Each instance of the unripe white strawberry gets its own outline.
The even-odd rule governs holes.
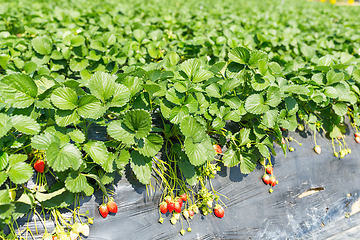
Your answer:
[[[322,153],[321,152],[321,147],[317,145],[317,146],[314,147],[314,151],[318,154]]]
[[[189,218],[189,214],[188,210],[184,210],[183,213],[184,218],[187,219]]]

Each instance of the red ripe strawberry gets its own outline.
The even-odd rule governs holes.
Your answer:
[[[101,206],[100,204],[99,211],[100,213],[103,218],[106,218],[108,215],[109,211],[106,204],[102,204]]]
[[[171,196],[166,196],[165,199],[166,203],[169,204],[169,202],[173,201],[172,200]]]
[[[160,210],[163,214],[167,213],[168,209],[168,204],[166,202],[162,202],[160,205]]]
[[[322,153],[321,152],[321,147],[317,145],[317,146],[314,147],[314,151],[318,154]]]
[[[180,195],[180,197],[185,203],[187,200],[187,195],[188,194],[184,193]]]
[[[271,177],[269,180],[269,182],[271,186],[275,186],[276,184],[276,178],[275,177]]]
[[[214,213],[217,217],[221,218],[224,217],[224,208],[222,206],[218,205],[216,205],[214,209]]]
[[[110,200],[107,204],[107,208],[109,212],[113,213],[117,213],[118,209],[118,207],[116,203],[114,201]]]
[[[269,184],[270,180],[270,179],[269,175],[265,174],[264,173],[263,180],[265,184]]]
[[[266,168],[266,172],[269,174],[273,174],[273,167],[271,166],[267,166]]]
[[[43,173],[45,168],[45,162],[42,160],[40,159],[36,161],[34,165],[35,170],[40,173]]]
[[[171,202],[167,203],[167,206],[168,210],[170,213],[174,210],[175,206],[175,202],[173,201],[169,201]]]
[[[191,217],[195,215],[193,214],[195,214],[193,210],[188,210],[189,214]]]
[[[177,202],[181,205],[179,206],[182,207],[183,201],[181,198],[177,198],[176,197],[175,202]]]
[[[221,154],[222,153],[222,149],[221,148],[218,144],[214,144],[213,147],[216,153]]]
[[[181,213],[181,206],[179,202],[177,201],[175,201],[174,209],[177,213]]]
[[[360,137],[356,137],[355,140],[357,143],[360,143]]]
[[[52,236],[52,240],[58,240],[57,236]]]
[[[355,138],[358,137],[360,137],[360,132],[356,132],[358,133],[355,133]]]

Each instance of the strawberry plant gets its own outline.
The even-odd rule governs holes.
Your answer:
[[[114,0],[84,2],[75,4],[64,1],[53,3],[40,1],[35,4],[22,0],[0,3],[0,200],[0,230],[8,226],[10,233],[9,237],[18,238],[32,233],[28,226],[18,232],[14,228],[17,219],[34,214],[44,223],[49,219],[54,222],[55,228],[48,231],[45,227],[44,239],[87,236],[93,219],[80,211],[80,196],[91,196],[97,189],[103,192],[103,204],[99,206],[99,212],[105,219],[109,212],[116,213],[118,209],[108,185],[113,184],[116,174],[123,174],[124,167],[129,166],[135,179],[146,186],[149,195],[156,180],[162,193],[159,203],[160,223],[164,222],[163,214],[170,212],[170,223],[181,223],[180,234],[185,235],[184,218],[191,232],[190,220],[200,212],[204,215],[214,212],[219,218],[223,218],[226,197],[213,188],[212,182],[221,166],[233,167],[239,165],[241,173],[248,174],[255,170],[258,162],[266,167],[263,182],[271,185],[269,192],[277,183],[270,157],[275,157],[274,143],[279,144],[285,155],[296,150],[290,144],[295,138],[282,136],[284,132],[311,130],[314,138],[314,152],[320,155],[321,147],[316,144],[316,134],[323,134],[332,141],[334,156],[342,158],[351,153],[344,138],[346,132],[345,117],[349,119],[356,132],[360,124],[359,96],[360,92],[359,35],[356,10],[343,11],[335,6],[312,3],[295,2],[279,8],[270,1],[243,2],[237,6],[227,1],[201,5],[198,1],[191,1],[176,10],[171,4],[161,4],[157,11],[152,11],[154,2],[133,1],[124,7]],[[59,212],[66,207],[72,214],[72,218],[64,218]],[[319,11],[320,7],[336,16],[329,22],[327,15]],[[104,129],[104,135],[93,137],[92,129]],[[211,9],[222,9],[222,15],[216,14]],[[360,143],[360,137],[355,133],[355,141]],[[142,13],[137,18],[134,9]],[[30,181],[36,173],[36,183]]]

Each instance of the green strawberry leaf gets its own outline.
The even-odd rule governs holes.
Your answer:
[[[133,35],[134,37],[139,43],[143,41],[142,40],[146,37],[146,32],[144,30],[140,29],[136,29],[133,31]]]
[[[44,37],[37,37],[33,39],[31,43],[36,52],[42,55],[50,55],[52,51],[52,43],[48,38]]]
[[[124,169],[125,167],[129,162],[130,158],[130,154],[128,150],[122,149],[120,152],[120,156],[118,156],[115,160],[116,168],[119,169]]]
[[[263,116],[263,121],[265,125],[269,128],[275,127],[274,126],[277,121],[278,116],[279,112],[279,111],[275,109],[276,110],[270,110],[266,112]]]
[[[272,107],[276,107],[281,103],[282,99],[280,88],[272,86],[274,87],[270,87],[267,92],[267,99],[264,103]]]
[[[293,98],[289,96],[285,98],[285,102],[286,110],[288,111],[288,115],[292,115],[295,114],[298,110],[298,105],[297,101]]]
[[[103,164],[107,161],[109,152],[108,154],[108,152],[105,143],[100,141],[91,141],[87,143],[86,143],[83,148],[86,153],[90,155],[94,162],[101,165],[102,164]]]
[[[125,85],[121,84],[115,83],[115,89],[113,94],[113,98],[111,101],[111,106],[114,107],[121,107],[123,106],[129,101],[131,93],[130,91]]]
[[[131,162],[131,167],[137,178],[141,183],[145,184],[149,184],[150,182],[151,175],[152,171],[152,162],[150,157],[146,157],[142,155],[137,151],[132,151],[131,153],[131,157],[130,164]]]
[[[330,87],[325,87],[324,90],[324,94],[326,97],[333,98],[337,98],[339,95],[338,91],[333,87],[328,86]]]
[[[327,80],[327,85],[331,85],[335,83],[337,83],[343,81],[345,77],[344,74],[345,73],[339,72],[337,73],[333,70],[329,70],[331,71],[327,72],[326,76]]]
[[[49,147],[51,143],[56,142],[60,143],[59,142],[59,139],[51,133],[46,132],[39,135],[36,135],[31,138],[31,146],[36,149],[41,150],[45,150]]]
[[[79,169],[82,163],[83,162],[81,153],[77,147],[72,144],[68,143],[61,147],[59,143],[55,142],[51,143],[46,151],[46,157],[48,165],[54,169],[56,171],[62,172],[70,168],[71,167],[75,170]]]
[[[0,67],[3,67],[1,68],[6,69],[7,64],[11,58],[9,55],[5,54],[0,54]]]
[[[225,166],[232,167],[240,163],[240,169],[243,174],[247,174],[251,172],[255,169],[257,160],[254,154],[244,153],[240,152],[240,149],[230,149],[224,154],[224,158],[223,158]]]
[[[201,65],[201,61],[198,59],[189,59],[184,62],[179,66],[180,70],[184,72],[190,80],[193,80],[193,78],[198,70],[200,69]]]
[[[105,172],[110,173],[114,172],[114,171],[116,167],[115,160],[114,162],[115,158],[115,154],[111,153],[108,153],[108,157],[106,161],[102,164],[101,163],[101,167],[104,169]],[[105,182],[104,184],[106,184]]]
[[[282,71],[281,68],[279,64],[275,62],[270,62],[272,63],[268,63],[268,66],[271,71],[275,74],[281,74]]]
[[[180,161],[178,161],[178,164],[179,168],[189,185],[193,186],[194,185],[197,183],[197,176],[195,168],[189,161],[186,155],[182,150],[178,155],[180,159]]]
[[[103,102],[104,102],[112,97],[116,89],[115,82],[115,81],[117,77],[113,76],[108,73],[100,72],[96,72],[91,78],[89,81],[89,88],[92,94]]]
[[[89,184],[88,185],[87,180],[85,176],[77,172],[73,172],[73,170],[68,176],[65,181],[65,185],[66,189],[73,193],[81,192],[86,190]]]
[[[171,123],[176,124],[180,123],[181,119],[182,119],[189,115],[189,108],[186,106],[177,106],[172,109],[169,119]]]
[[[11,216],[15,210],[15,205],[11,203],[0,203],[0,220],[4,220],[11,217]]]
[[[259,50],[252,50],[250,54],[249,62],[248,63],[250,68],[254,68],[258,67],[261,69],[259,70],[265,71],[264,69],[266,65],[268,59],[268,55],[264,52]],[[262,71],[263,75],[265,74]],[[262,65],[261,67],[259,66]],[[267,71],[267,66],[266,69]],[[265,62],[265,66],[264,64]]]
[[[70,65],[69,65],[71,70],[75,72],[80,71],[88,67],[89,63],[88,59],[82,59],[72,58],[70,61]]]
[[[1,187],[3,183],[7,180],[8,176],[6,172],[4,171],[0,171],[0,187]]]
[[[85,136],[82,132],[82,131],[77,129],[72,131],[66,134],[72,139],[70,140],[72,140],[77,143],[83,143],[85,140]]]
[[[0,171],[4,170],[7,166],[9,162],[9,157],[7,153],[1,150],[0,151]]]
[[[76,108],[77,107],[78,97],[76,93],[73,89],[66,87],[62,87],[64,88],[58,88],[55,90],[53,92],[51,96],[51,100],[54,105],[58,108],[64,110],[72,110]]]
[[[228,56],[231,61],[236,62],[242,64],[247,64],[250,58],[250,54],[249,50],[243,47],[236,47],[229,52]]]
[[[149,134],[149,135],[144,138],[140,139],[138,143],[138,151],[143,155],[149,157],[151,157],[157,154],[160,150],[163,144],[163,139],[160,135],[152,133]]]
[[[223,157],[223,161],[225,166],[232,167],[233,167],[240,163],[240,150],[238,149],[228,149],[230,150],[226,151]]]
[[[346,114],[348,110],[347,104],[342,102],[337,102],[336,104],[332,104],[332,109],[334,110],[335,114],[339,115],[337,116],[342,116],[346,115]]]
[[[75,125],[79,123],[80,119],[80,117],[76,110],[57,110],[55,116],[55,120],[57,124],[61,127],[65,127],[69,125],[74,124]]]
[[[11,120],[9,116],[3,113],[0,113],[0,138],[1,138],[7,134],[8,132],[12,127],[13,126]]]
[[[180,129],[182,133],[185,137],[192,137],[193,141],[197,142],[201,142],[205,137],[206,136],[205,129],[206,131],[205,126],[204,126],[197,121],[194,117],[190,116],[185,116],[180,123]]]
[[[140,138],[146,137],[150,132],[151,130],[151,126],[152,122],[150,113],[144,110],[136,109],[137,110],[133,110],[127,111],[122,119],[124,124],[130,132],[134,133],[135,137]]]
[[[287,85],[282,88],[282,91],[292,93],[300,94],[304,94],[304,95],[309,93],[309,89],[305,86],[299,85]]]
[[[10,168],[7,173],[11,181],[15,183],[16,184],[22,184],[28,181],[29,181],[33,174],[33,170],[31,166],[28,164],[24,162],[19,162],[10,167]]]
[[[265,105],[263,97],[261,94],[252,94],[246,99],[245,104],[245,108],[247,112],[255,114],[262,114],[268,111],[269,110],[269,106],[267,105]]]
[[[30,135],[34,135],[39,133],[41,129],[39,124],[33,119],[27,116],[21,115],[15,115],[11,117],[11,120],[12,124],[15,128],[15,129],[22,133]]]
[[[123,122],[122,120],[111,121],[107,128],[107,133],[108,131],[109,136],[119,141],[123,142],[127,144],[134,144],[135,142],[135,134],[129,129],[127,127]]]
[[[199,166],[204,164],[206,161],[210,161],[214,160],[215,152],[212,146],[211,140],[209,136],[207,136],[200,142],[195,142],[192,137],[188,137],[186,138],[184,143],[185,151],[188,157],[191,164],[195,166]]]
[[[66,192],[66,188],[64,187],[63,187],[59,189],[50,193],[43,193],[38,191],[35,193],[35,197],[37,201],[42,202],[40,203],[47,201],[56,197]],[[65,183],[62,183],[62,187],[63,185]]]
[[[105,112],[106,110],[101,103],[97,98],[91,95],[83,95],[79,100],[79,102],[77,112],[81,117],[86,118],[97,119],[101,117]]]
[[[0,95],[3,100],[7,103],[14,107],[19,108],[26,108],[33,104],[38,93],[38,89],[35,83],[28,75],[20,73],[14,73],[3,77],[0,81]]]

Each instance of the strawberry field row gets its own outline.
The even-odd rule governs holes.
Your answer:
[[[271,156],[275,156],[274,143],[280,144],[285,154],[292,150],[283,137],[283,131],[302,131],[305,125],[314,131],[315,151],[320,154],[322,148],[316,144],[316,132],[324,132],[333,143],[334,155],[341,158],[351,152],[344,140],[345,129],[344,118],[347,114],[355,130],[360,125],[359,108],[360,85],[359,44],[360,34],[355,14],[345,13],[339,8],[330,5],[321,10],[317,3],[263,4],[245,3],[241,6],[228,7],[225,2],[205,5],[195,2],[176,8],[168,4],[159,5],[155,2],[123,4],[109,1],[105,3],[94,1],[81,5],[81,1],[36,2],[30,9],[28,1],[0,2],[0,136],[0,230],[7,225],[10,230],[9,238],[27,234],[28,228],[18,232],[13,229],[18,218],[31,214],[41,216],[49,213],[56,226],[54,230],[45,230],[44,239],[57,235],[61,240],[89,234],[88,224],[94,221],[79,211],[79,196],[91,196],[96,189],[101,189],[108,207],[102,207],[101,214],[106,217],[106,208],[116,213],[110,190],[104,186],[113,183],[116,173],[120,173],[129,165],[135,177],[142,183],[152,187],[150,179],[153,175],[162,187],[160,212],[174,212],[171,221],[175,225],[181,212],[187,220],[200,210],[205,216],[214,209],[218,217],[224,217],[222,195],[212,188],[211,180],[219,169],[218,162],[230,167],[239,165],[243,175],[252,172],[258,163],[266,165],[267,173],[272,174]],[[107,136],[105,141],[89,139],[89,129],[97,126],[106,128]],[[62,219],[59,209],[72,205],[72,219]],[[36,174],[35,187],[26,184]],[[274,187],[277,183],[275,179],[264,177]],[[227,128],[228,124],[236,125],[236,130]],[[166,157],[155,157],[161,150]],[[220,14],[213,10],[221,8],[224,12]],[[154,125],[154,116],[161,124]],[[56,183],[52,185],[47,183],[50,179]],[[201,186],[197,191],[191,186]]]

